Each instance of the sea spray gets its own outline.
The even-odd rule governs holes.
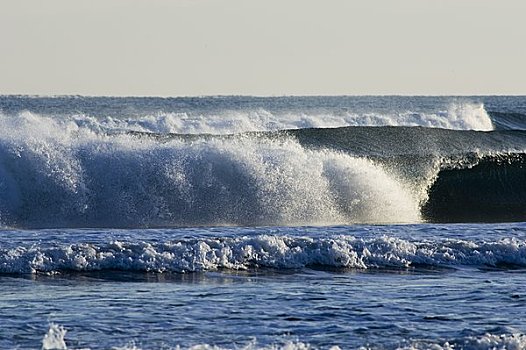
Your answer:
[[[34,118],[30,115],[17,121],[9,119],[0,135],[0,215],[5,225],[21,227],[149,227],[195,225],[311,225],[347,223],[419,222],[419,201],[401,180],[375,162],[329,149],[312,149],[303,146],[292,137],[263,137],[245,134],[226,138],[163,139],[145,138],[133,134],[115,135],[96,134],[90,130],[80,129],[70,122],[62,123],[50,118]]]
[[[52,323],[51,323],[49,327],[48,331],[44,336],[42,342],[42,350],[68,350],[64,339],[66,332],[65,327]]]
[[[269,98],[258,103],[258,99],[246,101],[242,98],[229,98],[173,99],[158,99],[151,104],[145,103],[147,99],[70,97],[45,98],[13,97],[0,96],[0,115],[17,119],[53,118],[56,123],[67,124],[99,134],[110,133],[142,132],[164,134],[229,134],[256,131],[273,131],[312,128],[330,128],[352,126],[414,126],[460,130],[470,130],[489,131],[494,129],[494,123],[483,103],[467,100],[453,100],[440,107],[429,110],[418,108],[414,110],[412,104],[405,106],[392,105],[389,110],[382,106],[377,110],[364,106],[363,102],[345,98],[326,101],[322,97],[306,99],[306,105],[298,105],[292,97],[290,102],[285,98]],[[54,107],[57,103],[62,103],[60,110]],[[116,107],[120,104],[125,104],[120,108]],[[19,99],[20,104],[13,102]]]

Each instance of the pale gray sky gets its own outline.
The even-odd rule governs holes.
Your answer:
[[[526,94],[526,0],[194,0],[0,0],[0,94],[154,95],[163,96],[235,94],[251,95],[406,94]]]

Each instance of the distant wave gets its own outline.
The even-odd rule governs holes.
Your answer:
[[[480,268],[526,268],[526,241],[516,238],[503,239],[489,242],[458,239],[449,239],[440,241],[408,240],[386,236],[374,238],[359,238],[351,236],[337,235],[329,237],[305,237],[270,235],[197,238],[179,239],[162,243],[113,241],[109,243],[43,244],[24,245],[0,250],[0,274],[29,274],[40,273],[106,271],[169,272],[195,272],[221,269],[240,270],[253,268],[296,269],[306,267],[315,267],[357,269],[402,269],[421,266],[447,268],[464,265]]]
[[[48,118],[53,119],[52,123],[56,123],[68,128],[78,128],[97,133],[105,133],[144,132],[162,134],[170,133],[185,134],[228,134],[255,131],[275,131],[289,129],[318,128],[330,128],[350,126],[415,126],[461,130],[471,130],[488,131],[494,128],[492,120],[482,104],[465,103],[451,103],[447,110],[426,113],[409,111],[388,113],[357,113],[345,110],[329,112],[319,111],[273,113],[262,108],[242,110],[223,110],[206,114],[184,113],[165,113],[159,112],[155,114],[131,117],[113,116],[93,116],[81,114],[74,114],[55,118],[39,115],[26,111],[11,117],[24,120],[44,119]],[[6,122],[4,114],[2,122]]]
[[[191,115],[184,113],[165,113],[137,118],[116,118],[112,117],[98,118],[83,116],[74,116],[73,120],[80,126],[87,127],[98,132],[133,131],[159,133],[194,134],[225,134],[255,131],[275,131],[289,129],[320,128],[330,128],[350,126],[417,126],[461,130],[471,130],[488,131],[494,128],[490,117],[482,104],[458,103],[449,105],[448,110],[432,113],[420,113],[409,111],[390,114],[368,113],[357,114],[349,111],[336,114],[332,113],[294,113],[288,112],[277,115],[263,109],[240,111],[223,111],[210,115]]]

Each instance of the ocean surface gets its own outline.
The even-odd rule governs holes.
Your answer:
[[[240,97],[152,98],[0,96],[0,349],[289,349],[526,349],[526,97]]]

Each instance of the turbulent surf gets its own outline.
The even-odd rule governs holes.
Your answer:
[[[524,220],[526,199],[524,163],[526,132],[521,129],[521,115],[496,111],[493,118],[481,102],[450,101],[443,109],[412,111],[397,105],[394,111],[384,110],[354,112],[339,106],[343,102],[337,99],[309,98],[299,111],[297,98],[281,98],[265,101],[272,108],[263,109],[261,98],[222,98],[158,100],[159,108],[172,107],[170,112],[154,111],[147,100],[132,101],[122,113],[117,107],[127,99],[110,99],[112,110],[105,104],[109,98],[51,98],[3,97],[0,122],[0,219],[3,226],[26,228],[64,227],[160,227],[232,225],[252,226],[271,225],[328,225],[362,223],[387,223],[509,221]],[[53,108],[57,101],[72,106],[57,113]],[[42,107],[30,109],[39,102]]]
[[[524,349],[526,342],[526,293],[526,99],[522,97],[246,97],[152,98],[0,96],[0,349],[494,349]]]

